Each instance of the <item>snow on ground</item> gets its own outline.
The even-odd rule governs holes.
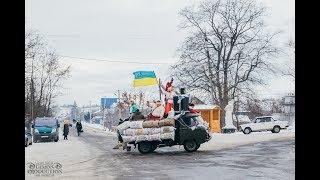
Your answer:
[[[102,131],[107,134],[110,135],[116,135],[116,133],[108,130],[105,130],[104,126],[100,124],[93,124],[85,122],[82,122],[83,128],[85,132],[85,128],[88,128]]]
[[[265,132],[253,132],[249,134],[243,134],[242,132],[238,132],[230,134],[214,133],[212,133],[212,138],[209,142],[202,144],[199,150],[219,150],[227,148],[230,148],[243,145],[257,143],[265,141],[273,141],[282,140],[295,139],[295,129],[294,127],[290,127],[286,130],[282,130],[278,133],[273,133],[269,131]],[[99,124],[92,124],[84,122],[83,125],[86,128],[90,128],[94,132],[109,135],[115,136],[117,134],[114,132],[104,130],[103,126]]]
[[[284,140],[295,139],[295,132],[293,131],[287,130],[283,130],[278,133],[273,133],[269,131],[265,132],[253,132],[249,134],[243,134],[242,132],[238,132],[230,134],[212,133],[212,138],[209,142],[205,143],[200,146],[199,150],[218,150],[230,148],[242,145],[251,144],[257,143],[265,141],[271,141]]]
[[[287,128],[289,130],[287,131],[295,132],[295,123],[293,121],[293,124]]]
[[[62,175],[56,175],[52,177],[36,176],[31,174],[25,173],[25,178],[28,179],[56,179],[54,178],[61,179],[78,179],[78,177],[91,177],[92,175],[86,171],[80,169],[92,168],[92,164],[89,163],[93,158],[89,151],[90,147],[86,144],[82,142],[75,136],[68,136],[68,140],[63,140],[62,131],[62,127],[60,130],[60,140],[57,142],[41,142],[35,143],[25,148],[25,163],[38,163],[50,161],[50,162],[59,163],[62,165]],[[75,133],[75,131],[70,131],[70,133]],[[88,163],[81,163],[86,162]]]
[[[227,148],[230,148],[242,145],[257,143],[265,141],[286,140],[295,138],[295,134],[294,127],[293,128],[286,130],[282,130],[278,133],[273,133],[269,131],[265,132],[253,132],[249,134],[243,134],[242,132],[238,132],[230,134],[214,133],[212,133],[212,138],[209,142],[202,144],[199,150],[219,150]],[[100,133],[108,135],[116,135],[116,133],[114,132],[104,130],[103,126],[99,124],[93,124],[85,123],[84,121],[83,126],[86,128],[92,128],[90,129],[94,131],[92,132]]]

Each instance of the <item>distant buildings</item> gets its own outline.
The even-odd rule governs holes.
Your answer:
[[[118,102],[118,98],[103,97],[102,99],[101,97],[101,109],[108,108],[109,108],[114,104]]]

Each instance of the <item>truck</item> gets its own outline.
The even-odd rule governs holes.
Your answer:
[[[188,152],[192,152],[197,151],[200,145],[210,140],[211,136],[209,132],[209,128],[201,124],[205,121],[201,118],[200,114],[186,112],[180,114],[174,118],[175,120],[175,136],[174,140],[171,139],[158,141],[154,141],[128,142],[128,144],[134,145],[135,148],[138,147],[138,151],[143,154],[154,152],[158,148],[177,145],[183,145],[184,149]],[[126,150],[129,151],[131,150],[131,146],[127,146]]]

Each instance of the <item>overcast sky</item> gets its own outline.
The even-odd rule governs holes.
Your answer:
[[[85,58],[146,63],[162,63],[160,64],[139,64],[129,63],[89,61],[87,60],[62,57],[61,62],[72,66],[71,78],[64,82],[63,96],[57,99],[57,104],[70,104],[75,100],[79,105],[90,104],[98,104],[102,96],[111,96],[119,90],[133,90],[132,85],[133,77],[132,72],[139,70],[152,70],[156,72],[157,77],[164,79],[168,77],[168,67],[177,61],[176,50],[186,35],[185,31],[180,31],[177,27],[180,21],[178,12],[186,6],[197,4],[198,0],[72,0],[26,0],[26,29],[36,29],[46,38],[51,47],[55,49],[59,55]],[[293,0],[261,0],[268,8],[267,24],[274,30],[282,31],[279,43],[283,44],[294,37],[295,5]],[[261,97],[278,97],[294,90],[294,83],[288,78],[281,76],[276,76],[267,81],[269,85],[265,87],[256,87]],[[279,66],[289,63],[295,63],[293,58],[281,57],[278,61]],[[156,87],[144,88],[150,94],[157,94]]]

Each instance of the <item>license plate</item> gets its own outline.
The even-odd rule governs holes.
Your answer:
[[[50,136],[41,136],[41,138],[48,138]]]

